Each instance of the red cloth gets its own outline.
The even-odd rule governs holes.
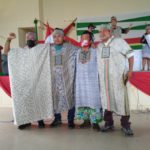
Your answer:
[[[150,72],[133,72],[133,74],[130,80],[130,83],[136,87],[138,89],[146,94],[150,96]]]
[[[150,72],[133,72],[132,78],[130,79],[130,83],[136,87],[138,89],[146,94],[150,96]],[[11,97],[11,93],[10,86],[9,76],[0,76],[0,87],[4,90],[7,95]]]
[[[65,35],[68,33],[75,24],[74,21],[70,24],[63,30]]]
[[[46,28],[46,34],[45,39],[46,41],[47,37],[51,35],[54,30],[54,29],[50,27],[48,22],[47,21]]]
[[[9,76],[0,76],[0,89],[1,87],[10,98],[11,96],[11,92],[10,85]]]

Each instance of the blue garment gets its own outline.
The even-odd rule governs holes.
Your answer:
[[[2,59],[1,57],[2,61],[2,71],[4,75],[8,75],[9,74],[8,71],[8,64],[7,55],[6,54],[2,54]]]
[[[57,53],[61,52],[63,45],[55,45],[55,47],[56,53]]]
[[[89,51],[85,52],[84,52],[80,49],[78,50],[76,62],[76,70],[75,89],[75,96],[76,108],[84,107],[88,107],[93,109],[100,110],[101,108],[100,90],[99,85],[99,80],[97,62],[96,49],[90,48]]]

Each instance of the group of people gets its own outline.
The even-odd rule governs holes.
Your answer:
[[[150,35],[150,26],[146,26],[144,35],[141,37],[141,41],[139,42],[141,42],[143,46],[142,47],[142,70],[145,71],[145,70],[150,71],[150,45],[148,41],[150,41],[150,37],[149,39],[145,38]],[[132,24],[130,24],[128,28],[123,28],[117,25],[118,22],[116,17],[114,16],[112,16],[110,22],[111,29],[112,35],[114,35],[116,37],[122,37],[122,34],[128,34],[132,27]],[[96,28],[93,24],[89,24],[88,29],[89,32],[92,32]],[[92,34],[93,38],[94,40],[94,38],[93,34]]]
[[[133,51],[126,41],[121,38],[121,33],[126,33],[130,30],[115,26],[117,21],[115,17],[112,17],[113,27],[113,32],[112,27],[107,24],[101,26],[99,30],[100,43],[96,46],[94,43],[94,37],[91,33],[95,27],[91,23],[89,26],[90,29],[83,32],[81,36],[80,47],[76,47],[71,44],[64,41],[64,33],[62,29],[56,28],[52,33],[54,44],[44,44],[44,50],[48,49],[49,53],[45,54],[49,56],[50,74],[44,74],[44,76],[51,76],[52,100],[54,119],[50,126],[51,127],[57,127],[62,124],[61,113],[68,111],[68,127],[72,129],[76,127],[74,122],[75,118],[84,122],[78,126],[81,128],[91,127],[95,130],[104,132],[108,132],[114,129],[113,112],[122,117],[120,119],[122,130],[127,136],[132,136],[133,132],[131,128],[129,103],[127,90],[126,86],[127,82],[132,76],[134,57]],[[28,109],[30,98],[29,100],[27,95],[23,104],[21,100],[16,102],[18,106],[14,108],[16,123],[19,129],[24,129],[30,126],[32,122],[19,122]],[[11,50],[10,45],[12,40],[16,38],[15,33],[10,33],[4,47],[4,51],[2,56],[3,62],[7,62],[7,54],[10,66],[15,68],[11,62],[12,56],[9,56],[9,53],[17,53],[13,56],[17,61],[19,56],[19,51]],[[42,46],[36,46],[36,42],[34,33],[30,32],[26,35],[27,45],[24,50],[32,50],[35,46],[37,51],[38,50],[42,49]],[[38,121],[38,126],[41,128],[45,127],[44,121],[45,116],[42,118],[40,117],[30,121]],[[12,79],[11,75],[14,75],[13,69],[10,69],[10,77]],[[40,93],[36,92],[31,94],[35,97]],[[31,106],[40,108],[37,103],[33,102],[36,104]],[[100,126],[101,121],[105,121],[104,126]],[[18,103],[22,105],[22,110],[20,110]],[[13,89],[12,92],[18,92],[18,89]],[[26,84],[22,84],[23,88],[26,88]],[[35,112],[40,114],[43,110]],[[31,118],[34,116],[29,111]],[[39,83],[34,83],[35,88],[37,85]],[[15,94],[12,94],[15,101]],[[29,75],[26,79],[28,83]],[[15,84],[12,80],[12,86]],[[21,111],[20,115],[16,114]],[[38,57],[40,63],[41,58]],[[23,62],[24,66],[27,62]],[[44,102],[44,95],[43,97],[43,104]],[[39,76],[43,73],[40,72]],[[36,75],[36,72],[32,73]],[[16,83],[20,85],[22,83]],[[46,107],[51,105],[47,105]]]

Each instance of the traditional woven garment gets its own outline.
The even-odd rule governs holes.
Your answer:
[[[31,49],[25,48],[12,49],[8,54],[9,70],[11,85],[11,89],[13,101],[13,108],[15,123],[18,125],[20,125],[40,120],[51,117],[53,113],[52,91],[51,88],[51,80],[50,59],[50,48],[49,44],[47,45],[39,45]]]
[[[96,49],[94,49],[90,48],[88,51],[84,51],[80,49],[78,51],[76,62],[76,72],[75,89],[76,107],[76,118],[80,120],[90,120],[92,124],[93,123],[99,123],[102,119],[101,105],[100,96],[99,80],[98,75],[97,60],[96,53]]]
[[[107,43],[103,43],[99,44],[97,52],[98,71],[100,76],[101,97],[102,104],[102,108],[116,113],[120,115],[129,115],[130,112],[129,109],[128,95],[127,92],[126,87],[124,84],[123,77],[127,72],[128,69],[126,63],[126,59],[132,57],[133,55],[132,51],[130,47],[124,40],[120,38],[115,38],[113,37],[109,39]],[[108,54],[108,58],[103,56],[104,54]],[[109,53],[104,50],[108,50],[109,47]]]
[[[100,94],[99,83],[98,72],[96,54],[96,50],[91,48],[87,54],[86,60],[85,61],[85,57],[80,56],[84,53],[80,50],[78,51],[76,63],[76,76],[75,93],[76,103],[76,107],[89,107],[95,109],[100,109],[101,107]]]
[[[59,47],[55,45],[52,45],[51,48],[50,57],[51,55],[51,64],[52,82],[52,90],[54,105],[54,112],[56,113],[60,113],[64,111],[68,111],[70,109],[75,105],[74,98],[74,87],[75,69],[75,61],[77,50],[77,48],[72,45],[68,43],[64,43],[59,49]],[[58,50],[57,48],[58,47]]]

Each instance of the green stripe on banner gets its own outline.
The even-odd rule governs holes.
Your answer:
[[[142,45],[130,45],[133,50],[137,50],[142,49]]]
[[[83,28],[88,27],[89,23],[91,23],[95,25],[96,26],[103,24],[107,24],[111,22],[109,21],[105,22],[85,22],[77,23],[77,28]],[[120,22],[135,22],[146,21],[150,21],[150,16],[146,16],[142,17],[135,18],[123,20],[117,21]]]
[[[150,24],[144,24],[146,25],[142,25],[136,26],[131,28],[131,30],[145,30],[146,26],[149,26]]]
[[[89,23],[91,23],[96,26],[103,24],[107,24],[111,22],[83,22],[81,23],[77,23],[76,27],[79,28],[81,28],[88,27]]]
[[[78,37],[79,35],[80,37],[85,30],[78,30],[77,33]],[[100,32],[98,30],[94,30],[93,33],[94,34],[96,34]]]
[[[147,25],[141,25],[132,27],[131,30],[145,30],[146,26],[150,26],[150,24],[145,24]],[[79,36],[86,30],[77,30],[77,36]],[[94,30],[93,33],[96,34],[100,32],[98,30]]]
[[[141,17],[135,18],[123,20],[117,21],[120,22],[133,22],[146,21],[150,21],[150,16],[145,16]]]

